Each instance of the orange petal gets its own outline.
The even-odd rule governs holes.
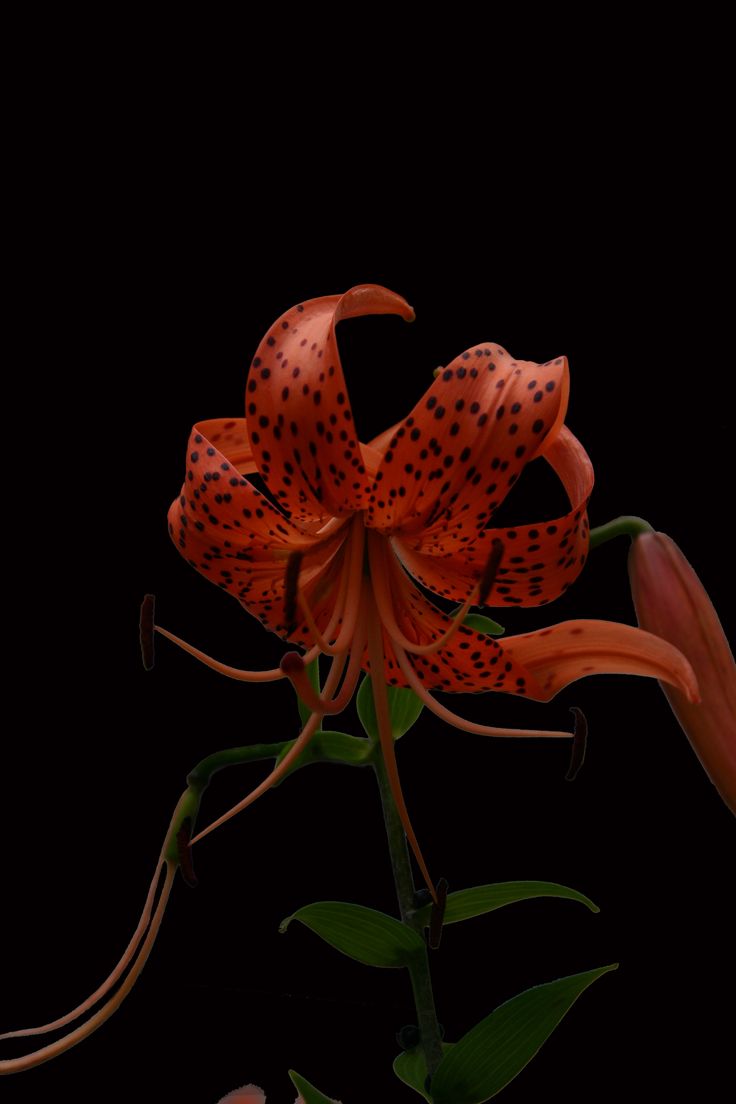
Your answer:
[[[589,674],[614,673],[645,675],[666,681],[680,688],[692,700],[698,700],[697,683],[690,664],[676,648],[654,635],[624,624],[593,620],[578,620],[561,623],[543,630],[496,639],[463,626],[459,627],[449,644],[428,657],[410,656],[413,665],[426,688],[454,692],[500,691],[547,702],[566,685]],[[393,607],[400,628],[407,638],[422,646],[446,632],[450,620],[413,587],[394,562],[391,579],[394,598]],[[386,648],[386,676],[391,685],[405,685],[392,649]]]
[[[250,441],[258,467],[269,489],[296,520],[317,523],[363,508],[367,494],[368,484],[336,343],[335,324],[342,319],[369,314],[398,314],[410,321],[415,315],[403,298],[377,285],[360,285],[341,295],[310,300],[289,310],[276,321],[260,345],[250,368],[246,390],[246,411],[250,420]]]
[[[451,554],[482,531],[527,462],[553,442],[560,429],[567,405],[568,387],[567,360],[563,357],[543,365],[513,360],[500,346],[480,345],[462,354],[441,372],[420,402],[390,440],[370,495],[366,523],[385,533],[398,532],[420,552],[427,546]]]
[[[556,519],[508,529],[487,528],[473,541],[469,541],[452,555],[441,552],[444,546],[441,538],[435,546],[422,541],[423,552],[414,551],[404,539],[394,538],[395,549],[407,568],[422,584],[441,596],[458,601],[466,600],[482,573],[494,540],[500,539],[504,546],[504,554],[496,582],[485,604],[491,606],[511,605],[534,606],[548,603],[564,592],[578,576],[587,558],[589,531],[585,509],[593,487],[593,467],[581,444],[564,425],[545,456],[558,473],[570,499],[571,509],[565,516]]]
[[[543,701],[549,700],[563,687],[585,675],[611,673],[643,675],[660,679],[677,687],[692,701],[698,701],[698,686],[691,665],[680,651],[659,637],[628,625],[598,620],[574,620],[560,623],[544,630],[505,638],[503,642],[506,654],[527,668],[531,678],[528,684],[528,696]]]
[[[409,656],[425,688],[456,693],[494,690],[525,695],[529,674],[525,667],[506,654],[503,646],[493,637],[460,625],[448,644],[429,656]],[[393,607],[398,626],[405,636],[420,646],[432,643],[444,634],[452,621],[416,589],[394,560],[391,581],[394,598]],[[390,685],[406,686],[406,682],[395,655],[388,632],[384,631],[385,674]]]
[[[284,581],[289,554],[297,549],[304,553],[300,582],[311,601],[320,629],[329,617],[330,597],[334,598],[339,568],[334,562],[349,530],[345,526],[323,541],[302,532],[240,474],[238,464],[248,463],[244,422],[218,420],[195,425],[189,440],[186,477],[180,495],[169,509],[169,532],[182,555],[198,571],[237,598],[252,613],[280,635],[286,635],[288,627],[283,621]],[[291,637],[295,642],[312,642],[302,620]],[[202,430],[220,426],[220,449],[215,446]]]

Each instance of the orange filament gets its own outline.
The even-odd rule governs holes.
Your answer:
[[[480,592],[483,587],[487,599],[500,559],[495,547],[490,555],[481,579],[474,587],[469,596],[453,616],[445,632],[429,644],[419,645],[406,637],[396,621],[389,574],[398,567],[383,537],[372,532],[369,536],[369,552],[373,589],[380,618],[389,635],[394,643],[415,655],[430,655],[447,645],[460,627],[473,605],[480,604]],[[489,566],[493,566],[493,575],[489,578]],[[403,576],[400,585],[406,581]]]
[[[312,712],[296,741],[280,762],[262,782],[241,801],[190,840],[190,847],[246,808],[266,792],[283,777],[293,763],[306,748],[321,724],[322,714],[318,712]],[[332,695],[339,682],[347,660],[347,655],[341,655],[334,660],[325,683],[324,691],[326,696]]]
[[[348,537],[349,547],[348,564],[343,567],[338,597],[335,608],[343,622],[336,639],[331,645],[328,641],[332,630],[329,626],[323,635],[318,628],[305,594],[300,589],[297,594],[299,605],[308,627],[321,651],[326,654],[338,654],[350,647],[354,635],[359,613],[361,580],[362,575],[365,534],[361,516],[355,515],[350,536]]]
[[[329,621],[322,634],[317,628],[311,610],[304,616],[316,642],[302,657],[305,664],[311,663],[320,653],[335,654],[346,650],[354,633],[358,615],[358,601],[352,602],[351,598],[359,598],[359,592],[363,558],[364,532],[361,517],[356,515],[351,536],[348,563],[342,570],[338,595]],[[153,629],[210,668],[238,681],[258,683],[278,680],[285,677],[281,668],[252,671],[233,667],[215,659],[156,623]],[[286,589],[292,588],[294,592],[294,601],[298,600],[308,610],[308,606],[298,587],[298,570],[301,564],[302,552],[295,552],[290,555],[287,565]],[[328,641],[342,621],[335,644],[330,645]],[[288,616],[288,592],[285,601],[285,610]]]
[[[168,861],[166,865],[166,875],[159,899],[149,928],[133,966],[117,992],[95,1013],[84,1023],[53,1043],[31,1053],[12,1059],[0,1061],[0,1075],[21,1072],[39,1065],[61,1054],[89,1036],[115,1012],[128,994],[142,972],[160,928],[177,868],[175,863]],[[141,929],[140,924],[135,936],[118,965],[105,984],[73,1012],[44,1027],[8,1033],[5,1037],[43,1033],[77,1018],[114,985],[128,962],[140,936]],[[159,863],[146,904],[143,918],[148,924],[147,909],[150,915],[150,902],[159,880],[161,868]]]
[[[250,671],[237,668],[224,664],[191,645],[179,637],[156,624],[155,631],[171,641],[207,666],[230,678],[246,682],[262,682],[273,681],[284,677],[280,668],[258,671]],[[314,648],[304,658],[308,663],[319,654],[319,648]]]
[[[366,633],[360,628],[352,641],[349,664],[343,685],[338,694],[332,699],[318,694],[309,680],[303,658],[293,651],[282,658],[281,668],[285,675],[289,678],[302,701],[310,711],[330,715],[338,713],[345,709],[351,700],[361,672]]]
[[[401,669],[410,687],[433,713],[458,729],[476,734],[500,737],[520,737],[571,738],[573,733],[565,731],[514,729],[499,728],[478,724],[461,717],[438,702],[424,687],[405,651],[396,644],[394,650]]]
[[[406,835],[433,900],[437,902],[437,894],[411,822],[401,786],[396,759],[386,681],[384,671],[384,654],[381,624],[375,602],[369,598],[366,604],[368,608],[367,626],[371,681],[380,740],[391,791]]]
[[[158,884],[161,867],[161,860],[158,861],[154,876],[151,882],[144,907],[137,927],[122,957],[110,975],[101,986],[72,1011],[53,1021],[38,1027],[14,1030],[0,1035],[0,1039],[43,1034],[53,1031],[75,1020],[91,1007],[114,986],[130,962],[149,924],[156,888]]]

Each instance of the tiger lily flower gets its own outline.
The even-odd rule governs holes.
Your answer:
[[[670,644],[633,626],[581,619],[497,641],[462,624],[472,604],[536,606],[551,602],[570,586],[584,566],[588,545],[587,503],[593,486],[593,468],[583,447],[564,424],[569,392],[568,363],[564,356],[542,364],[514,360],[500,345],[485,343],[464,351],[436,375],[433,383],[408,416],[368,444],[359,443],[337,348],[335,328],[339,321],[367,314],[396,314],[412,322],[414,311],[402,297],[382,287],[366,285],[294,306],[273,324],[257,349],[246,383],[246,418],[203,421],[192,429],[184,484],[168,515],[171,536],[190,564],[234,597],[266,627],[306,652],[290,651],[273,671],[243,671],[221,664],[157,625],[157,631],[221,673],[251,683],[288,677],[312,713],[292,749],[260,785],[191,841],[196,842],[257,798],[281,778],[304,749],[324,717],[347,706],[363,669],[371,672],[381,744],[404,827],[428,886],[435,891],[406,811],[397,774],[386,686],[410,686],[433,713],[464,731],[499,737],[571,737],[571,732],[497,728],[468,721],[436,700],[433,692],[502,691],[546,702],[571,681],[592,673],[617,672],[653,676],[675,685],[692,701],[698,690],[688,661]],[[569,512],[554,520],[494,529],[492,517],[529,461],[542,456],[559,476],[569,500]],[[311,688],[304,666],[321,653],[333,658],[323,691]],[[461,605],[453,617],[444,614],[415,583]],[[268,493],[261,493],[247,477],[259,474]]]

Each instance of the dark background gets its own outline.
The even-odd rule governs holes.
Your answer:
[[[548,177],[536,153],[523,185],[501,180],[501,158],[450,162],[454,188],[403,181],[390,162],[340,174],[332,165],[306,195],[293,162],[282,163],[267,144],[237,169],[206,142],[151,126],[58,160],[55,189],[30,190],[17,292],[19,344],[10,359],[5,511],[10,557],[6,617],[9,730],[5,754],[2,1024],[8,1028],[61,1015],[110,971],[135,925],[170,814],[191,765],[218,747],[296,735],[294,699],[281,683],[249,688],[222,678],[161,641],[155,671],[142,671],[136,637],[141,594],[156,592],[160,622],[228,663],[270,667],[282,652],[278,641],[185,563],[166,534],[165,513],[182,480],[188,431],[195,419],[241,415],[246,368],[264,331],[297,300],[377,282],[406,295],[418,314],[413,327],[389,317],[348,322],[338,330],[346,378],[363,440],[399,419],[431,382],[433,368],[480,340],[498,341],[521,359],[570,358],[572,385],[568,424],[588,448],[597,472],[591,523],[634,512],[670,534],[689,556],[731,630],[730,550],[719,524],[731,494],[732,383],[725,294],[711,264],[723,208],[675,158],[640,163],[634,175],[599,159]],[[618,960],[620,968],[587,990],[534,1061],[503,1095],[510,1104],[564,1090],[567,1101],[696,1094],[716,1100],[727,1071],[728,1019],[719,1006],[732,995],[734,906],[727,871],[732,862],[734,822],[703,773],[655,682],[607,675],[575,683],[546,706],[495,696],[451,700],[449,705],[489,723],[566,727],[570,704],[585,709],[591,732],[586,765],[574,785],[564,782],[568,751],[559,744],[497,742],[458,732],[425,715],[397,749],[405,792],[429,865],[455,889],[496,880],[542,878],[574,886],[601,905],[599,916],[567,901],[526,902],[447,930],[433,962],[439,1015],[453,1041],[498,1004],[530,985]],[[392,887],[376,790],[370,773],[323,765],[303,770],[196,849],[197,890],[176,883],[159,941],[138,984],[117,1015],[68,1055],[3,1085],[10,1102],[70,1094],[77,1102],[159,1098],[209,1104],[252,1079],[278,1101],[292,1101],[286,1071],[293,1067],[344,1103],[413,1098],[391,1073],[395,1031],[413,1018],[408,978],[401,971],[375,971],[341,957],[298,924],[280,936],[279,921],[308,901],[340,897],[393,912]],[[597,550],[575,588],[553,607],[501,616],[511,633],[582,615],[633,622],[623,540]],[[263,764],[220,774],[206,797],[202,823],[226,809],[263,775]],[[526,521],[545,513],[545,483],[531,467],[508,506]],[[353,709],[333,725],[357,732]]]

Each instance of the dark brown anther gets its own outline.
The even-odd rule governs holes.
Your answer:
[[[284,617],[288,633],[293,632],[296,627],[296,619],[299,575],[303,554],[299,551],[294,551],[288,556],[284,586]]]
[[[496,577],[504,552],[504,546],[502,541],[495,537],[492,544],[492,549],[485,566],[479,585],[477,605],[484,605],[495,582]]]
[[[440,878],[437,884],[436,890],[437,894],[437,901],[433,902],[430,915],[430,921],[428,935],[428,944],[430,948],[434,950],[439,948],[440,944],[448,889],[448,881],[444,878]]]
[[[566,781],[573,781],[581,768],[585,758],[588,730],[587,720],[581,709],[577,707],[571,707],[570,711],[575,717],[572,751],[569,766],[565,777]]]
[[[282,658],[280,662],[280,668],[284,674],[288,677],[301,675],[305,669],[304,661],[299,653],[295,652],[288,652]]]
[[[143,665],[146,670],[151,670],[154,665],[155,654],[154,645],[154,629],[155,595],[147,594],[142,601],[140,612],[140,639]]]
[[[188,816],[183,821],[176,835],[179,865],[182,876],[186,884],[193,888],[199,883],[194,872],[190,845],[191,833],[191,820]]]

